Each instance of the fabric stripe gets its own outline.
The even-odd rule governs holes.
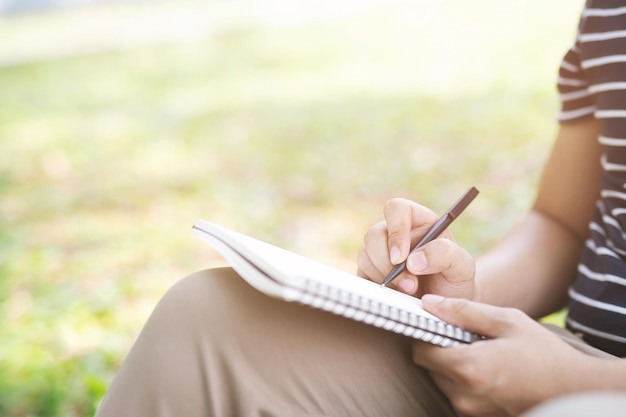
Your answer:
[[[619,63],[626,62],[626,55],[617,55],[603,56],[601,57],[583,60],[581,63],[582,68],[586,69],[615,63]]]
[[[599,273],[591,271],[587,266],[581,265],[579,268],[579,270],[583,275],[589,279],[602,282],[609,282],[617,284],[622,286],[626,286],[626,279],[612,274],[607,274]],[[614,253],[612,256],[616,256]]]
[[[594,93],[602,92],[607,91],[622,90],[626,90],[626,82],[606,82],[608,83],[596,84],[592,85],[588,87],[589,92]]]
[[[622,200],[626,200],[626,193],[624,192],[617,191],[613,190],[602,190],[600,195],[604,198],[614,198]],[[619,166],[623,166],[625,165],[612,164],[615,165]]]
[[[626,14],[626,7],[616,7],[618,8],[606,9],[597,9],[595,8],[585,9],[582,14],[583,17],[588,17],[592,16],[597,17],[616,16]]]
[[[558,84],[563,85],[574,86],[578,87],[587,86],[587,82],[583,79],[571,78],[559,77],[557,81]]]
[[[595,113],[596,118],[602,119],[605,118],[626,118],[626,110],[620,110],[614,109],[612,110],[596,110]]]
[[[622,262],[621,259],[624,259],[622,258],[626,257],[626,250],[622,249],[621,249],[615,245],[612,241],[607,241],[607,244],[610,249],[615,253],[620,255],[620,263]]]
[[[607,146],[624,147],[626,146],[626,138],[614,138],[601,135],[599,137],[599,142],[602,144]]]
[[[593,222],[590,225],[590,229],[595,232],[601,235],[601,236],[605,236],[605,232],[604,231],[597,223]]]
[[[561,111],[559,114],[559,120],[564,121],[570,120],[577,119],[583,116],[594,114],[596,110],[596,106],[589,106],[584,108],[574,110],[566,111]]]
[[[626,165],[622,164],[612,163],[608,162],[605,155],[603,155],[601,159],[601,164],[602,166],[605,171],[626,171]],[[602,194],[603,197],[607,197],[612,196],[607,191],[607,194]]]
[[[563,59],[560,66],[568,71],[575,73],[575,72],[579,72],[581,70],[575,65],[570,63],[564,59]]]
[[[579,330],[589,334],[609,340],[621,343],[626,343],[626,337],[623,337],[608,333],[597,330],[584,325],[568,317],[567,322],[569,326],[573,329]]]
[[[591,298],[578,293],[572,288],[570,288],[569,293],[570,298],[582,304],[601,310],[609,311],[621,314],[622,315],[626,315],[626,308],[624,307],[599,301],[595,300]]]
[[[606,247],[602,247],[602,249],[598,249],[598,247],[595,242],[585,244],[585,247],[589,250],[595,253],[596,250],[599,250],[599,252],[608,251],[613,254],[622,264],[622,260],[626,255],[626,250],[615,245],[612,240],[605,240]],[[606,238],[606,234],[604,231],[601,234],[603,242]],[[593,222],[592,225],[598,228],[600,227],[597,223]],[[581,272],[581,267],[585,264],[581,263],[579,267],[578,271]]]
[[[587,248],[596,254],[596,255],[609,256],[619,259],[619,255],[613,250],[607,247],[601,247],[597,245],[593,240],[589,239],[585,244],[586,248]],[[590,270],[586,265],[580,264],[578,270],[585,275],[587,275],[587,272],[593,274],[594,272]],[[626,283],[626,278],[624,278],[624,283]]]
[[[579,40],[584,43],[589,42],[594,42],[614,39],[618,39],[626,37],[626,30],[616,30],[618,31],[613,31],[594,33],[587,33],[579,35]]]
[[[585,89],[583,90],[578,90],[566,93],[560,94],[559,97],[561,101],[569,101],[585,97],[587,97],[591,94],[589,90]]]

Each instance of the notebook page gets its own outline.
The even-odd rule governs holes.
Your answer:
[[[343,291],[405,311],[439,321],[439,319],[424,310],[419,299],[348,273],[339,269],[305,257],[267,243],[208,222],[200,221],[195,226],[201,229],[216,235],[228,245],[240,252],[246,259],[286,286],[302,290],[308,280],[336,288]]]

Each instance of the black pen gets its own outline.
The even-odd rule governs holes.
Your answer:
[[[413,252],[436,238],[451,224],[474,199],[478,195],[479,191],[475,187],[471,187],[462,197],[457,200],[449,210],[440,218],[433,225],[429,230],[416,244],[411,250],[409,254]],[[383,281],[382,286],[386,286],[406,269],[406,260],[395,266]]]

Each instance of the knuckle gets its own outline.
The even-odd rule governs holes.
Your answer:
[[[454,242],[445,238],[438,238],[423,247],[423,248],[432,264],[436,264],[443,269],[448,269],[458,263],[459,259],[465,259],[465,256],[459,257],[459,254],[464,255],[461,251],[460,253],[461,248]]]
[[[388,240],[392,242],[394,242],[401,241],[405,233],[401,230],[390,230],[388,233]]]
[[[482,375],[477,371],[477,367],[473,365],[465,365],[460,373],[459,377],[462,382],[468,387],[473,390],[479,389],[484,385],[484,381]]]
[[[463,315],[463,312],[470,308],[471,308],[471,303],[468,299],[462,298],[457,298],[459,299],[455,299],[452,308],[454,314]]]
[[[486,326],[488,327],[487,331],[494,333],[500,333],[504,331],[508,331],[512,328],[517,326],[520,323],[526,320],[531,320],[525,313],[518,309],[509,307],[507,308],[502,308],[498,315],[494,317],[494,318],[490,325]]]
[[[524,312],[516,308],[505,308],[502,316],[502,320],[508,323],[518,323],[522,321],[527,319],[528,317]]]
[[[475,402],[471,397],[465,395],[461,395],[451,399],[452,405],[457,414],[464,416],[475,416],[479,415]]]
[[[438,239],[440,240],[439,244],[441,245],[441,256],[443,256],[442,260],[444,265],[443,265],[446,269],[450,269],[454,264],[456,251],[457,251],[457,245],[450,240],[443,238],[445,239]]]
[[[473,280],[476,272],[475,260],[467,251],[448,239],[436,239],[431,246],[425,245],[423,249],[425,251],[429,266],[429,272],[441,272],[450,282],[459,283],[465,283]]]
[[[382,234],[383,236],[386,229],[386,225],[384,221],[382,221],[375,224],[369,229],[366,232],[364,236],[364,242],[365,246],[369,246],[372,242],[379,239]]]
[[[397,197],[389,199],[385,202],[383,210],[385,214],[386,213],[394,211],[399,208],[407,205],[408,201],[405,199]]]

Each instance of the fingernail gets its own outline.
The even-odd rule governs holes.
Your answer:
[[[421,250],[417,252],[413,253],[408,257],[407,262],[408,269],[412,272],[416,273],[424,270],[428,267],[428,263],[425,254]]]
[[[409,294],[411,294],[415,291],[416,287],[416,282],[412,279],[406,278],[401,280],[398,284],[399,287],[405,292]]]
[[[399,248],[395,246],[393,246],[390,250],[390,259],[393,265],[397,264],[400,260],[401,252]]]
[[[424,294],[421,299],[423,303],[429,304],[433,305],[441,303],[444,299],[445,297],[435,294]]]

